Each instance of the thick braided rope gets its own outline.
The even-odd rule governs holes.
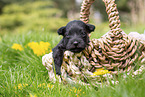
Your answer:
[[[109,22],[110,32],[109,32],[100,39],[97,40],[97,39],[92,40],[89,47],[84,51],[85,55],[92,64],[95,65],[97,64],[97,67],[104,67],[110,70],[118,69],[119,68],[123,70],[124,68],[128,67],[128,71],[131,67],[130,66],[138,57],[138,53],[135,54],[136,51],[141,49],[143,46],[144,45],[135,39],[129,37],[124,33],[120,27],[120,24],[119,13],[116,6],[115,1],[116,0],[103,0],[105,4],[106,8],[106,11],[108,15]],[[84,22],[87,21],[88,15],[84,16],[83,14],[83,18],[86,17]],[[85,12],[80,12],[83,13],[90,13],[83,10]],[[80,17],[82,21],[82,14]],[[94,1],[95,0],[90,0],[90,2]],[[94,60],[89,60],[89,59],[93,59]],[[87,1],[89,0],[86,0],[83,2]],[[96,59],[98,56],[98,60]],[[89,9],[86,10],[89,11]],[[93,47],[94,45],[95,49]],[[89,7],[90,9],[90,4]],[[91,58],[90,56],[91,53]],[[115,68],[116,67],[118,68]]]
[[[84,0],[81,7],[80,16],[80,20],[81,20],[86,23],[90,22],[89,21],[90,9],[90,8],[92,4],[92,2],[93,4],[95,0]]]
[[[120,27],[121,23],[120,25],[119,13],[117,9],[117,7],[115,3],[115,0],[103,0],[105,4],[106,8],[106,11],[108,15],[109,23],[110,23],[109,26],[113,35],[111,37],[115,38],[114,39],[118,38],[122,38],[123,37],[122,33],[122,29],[120,29]]]

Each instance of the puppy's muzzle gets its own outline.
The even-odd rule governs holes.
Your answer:
[[[79,42],[78,41],[74,41],[73,44],[73,45],[78,46]]]

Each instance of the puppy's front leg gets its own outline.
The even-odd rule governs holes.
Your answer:
[[[53,56],[55,68],[56,74],[61,75],[61,66],[63,61],[64,53],[65,50],[63,49],[61,44],[59,43],[56,47],[52,49],[53,53]]]

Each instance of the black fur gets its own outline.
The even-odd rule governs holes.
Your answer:
[[[90,24],[86,24],[83,22],[79,20],[75,20],[70,22],[67,25],[58,29],[58,33],[59,35],[63,35],[63,39],[61,40],[57,46],[52,49],[53,53],[53,57],[55,66],[56,74],[60,75],[61,73],[61,67],[63,60],[64,52],[67,50],[71,51],[75,53],[78,53],[85,49],[85,48],[88,44],[89,42],[89,38],[88,34],[92,32],[93,30],[94,32],[95,26]]]

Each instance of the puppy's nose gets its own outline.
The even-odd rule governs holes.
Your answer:
[[[76,46],[79,44],[77,43],[79,42],[75,41],[72,43]]]

